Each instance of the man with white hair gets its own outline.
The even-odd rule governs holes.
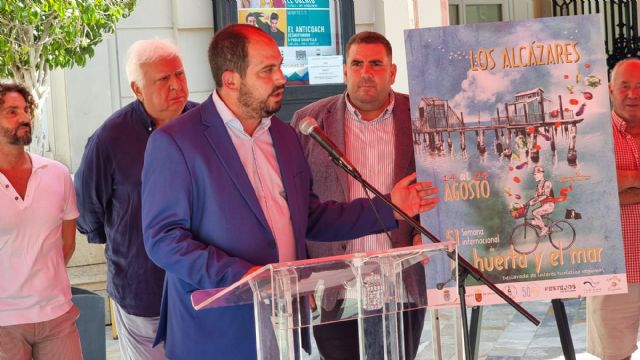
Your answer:
[[[126,72],[136,100],[111,115],[95,132],[89,139],[79,168],[75,175],[75,183],[81,215],[78,221],[78,230],[86,235],[90,243],[106,244],[105,251],[108,266],[107,291],[115,303],[115,322],[118,330],[122,359],[165,359],[164,347],[152,347],[157,330],[164,277],[164,272],[149,259],[144,248],[141,223],[141,174],[147,141],[152,132],[198,104],[188,101],[187,82],[179,50],[172,43],[162,40],[142,40],[134,43],[129,49]]]

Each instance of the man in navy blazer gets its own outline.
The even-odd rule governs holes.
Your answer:
[[[321,241],[350,239],[397,226],[396,216],[376,197],[373,202],[384,224],[379,223],[367,200],[361,199],[350,203],[320,202],[312,190],[310,170],[294,130],[272,115],[280,109],[285,82],[280,66],[282,57],[275,42],[263,30],[247,25],[231,25],[218,32],[210,44],[208,54],[216,89],[201,105],[153,133],[147,147],[142,178],[142,218],[145,247],[151,259],[166,271],[160,323],[156,342],[164,341],[167,355],[172,359],[256,359],[256,345],[252,305],[246,305],[196,311],[191,307],[190,294],[196,290],[229,286],[255,269],[265,264],[300,259],[306,257],[305,238]],[[411,216],[431,208],[433,190],[423,183],[410,184],[415,179],[414,175],[401,180],[392,190],[390,198]]]

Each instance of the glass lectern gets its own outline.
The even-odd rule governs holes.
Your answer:
[[[375,252],[362,253],[266,265],[257,271],[226,288],[195,291],[192,295],[192,302],[195,310],[254,303],[258,359],[309,359],[310,332],[316,325],[356,319],[359,326],[359,343],[361,359],[404,359],[402,313],[409,310],[446,307],[455,303],[457,285],[455,280],[456,264],[447,258],[447,252],[455,251],[454,245],[449,243],[421,245]],[[429,279],[436,276],[433,272],[439,272],[438,276],[454,276],[446,287],[431,285]],[[376,343],[376,356],[371,354],[371,342]],[[427,339],[436,347],[440,346],[438,339]],[[378,322],[366,321],[374,316],[378,316]],[[436,266],[431,263],[446,264],[446,269]],[[438,337],[437,331],[432,331],[429,336]]]

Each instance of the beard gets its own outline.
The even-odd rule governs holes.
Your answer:
[[[245,110],[246,114],[260,118],[271,116],[280,110],[282,105],[280,100],[274,104],[270,105],[268,95],[263,101],[256,98],[246,83],[242,82],[239,89],[239,102]],[[273,88],[269,96],[284,88],[284,85]]]
[[[18,145],[25,146],[29,145],[32,141],[32,126],[28,123],[20,123],[14,130],[4,127],[0,127],[0,131],[4,137],[8,138],[8,142],[12,145]],[[22,135],[18,135],[18,131],[19,131],[21,127],[27,127],[29,130]]]

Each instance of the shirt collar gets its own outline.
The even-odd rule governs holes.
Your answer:
[[[625,134],[626,134],[626,130],[627,126],[626,122],[614,111],[612,111],[612,121],[616,129],[621,132]]]
[[[143,104],[140,100],[136,99],[136,106],[141,115],[141,118],[143,122],[145,129],[146,129],[150,132],[152,132],[156,129],[156,125],[153,120],[148,114],[144,108]],[[187,101],[181,113],[182,114],[183,114],[190,109],[190,106],[188,101]]]
[[[347,93],[345,93],[347,111],[353,116],[353,118],[361,122],[372,123],[378,122],[388,117],[392,114],[395,103],[395,94],[393,90],[391,90],[389,95],[390,101],[388,105],[382,113],[376,118],[370,121],[366,121],[361,118],[359,111],[355,108],[351,102]]]
[[[155,124],[144,108],[143,104],[140,100],[136,99],[136,106],[141,115],[140,119],[141,118],[143,122],[145,129],[146,129],[150,132],[151,132],[156,129],[156,125]]]
[[[28,156],[30,157],[33,171],[43,168],[47,166],[47,163],[44,158],[43,158],[38,155],[27,152]]]
[[[217,93],[217,90],[214,90],[212,96],[213,103],[219,114],[225,126],[229,126],[241,131],[244,132],[241,122],[239,120],[227,106],[219,96]],[[254,134],[258,134],[263,131],[269,128],[271,123],[271,116],[262,118],[260,123],[257,128]]]

